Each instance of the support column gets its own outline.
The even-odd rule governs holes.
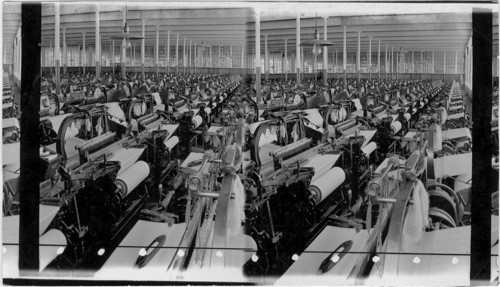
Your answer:
[[[130,65],[132,69],[133,72],[135,72],[136,60],[136,47],[135,43],[132,47],[132,59],[130,61]]]
[[[288,69],[287,65],[288,63],[288,58],[287,43],[288,39],[284,39],[285,42],[283,62],[283,72],[285,76],[285,81],[287,81]]]
[[[327,46],[324,46],[323,49],[323,85],[327,86],[326,85],[328,84],[328,50]],[[328,16],[325,16],[324,19],[324,39],[326,42],[327,38],[327,24]]]
[[[191,67],[192,65],[191,57],[192,55],[192,40],[189,41],[189,45],[188,54],[189,52],[188,61],[189,73],[193,72],[192,71]]]
[[[411,51],[411,72],[413,75],[414,71],[414,65],[415,67],[414,62],[414,51]]]
[[[260,105],[261,93],[261,72],[260,68],[261,64],[261,46],[260,39],[261,35],[260,30],[260,11],[256,10],[255,11],[255,61],[256,83],[256,103]]]
[[[305,63],[304,48],[303,46],[299,47],[302,49],[300,49],[301,51],[301,55],[302,65],[301,63],[302,71],[302,79],[304,78],[304,74],[305,70],[304,71]]]
[[[268,46],[268,35],[264,35],[265,43],[265,78],[266,82],[269,81],[269,70],[270,68],[269,63]]]
[[[345,23],[343,26],[343,80],[344,88],[347,88],[346,73],[347,64],[346,66],[347,59],[347,54],[346,41],[346,37],[347,31]]]
[[[380,48],[381,46],[381,42],[379,39],[378,44],[378,51],[377,55],[378,71],[378,80],[380,80],[381,68],[380,54],[381,50]]]
[[[358,31],[358,42],[357,49],[356,62],[357,78],[358,86],[360,83],[360,66],[361,62],[360,55],[361,57],[360,46],[361,46],[360,41],[361,35],[361,31]]]
[[[83,37],[82,54],[82,58],[83,74],[87,73],[86,72],[87,57],[86,52],[86,32],[83,32]]]
[[[78,64],[79,62],[78,69],[78,73],[80,73],[81,72],[80,67],[82,60],[81,45],[78,45]]]
[[[183,60],[182,58],[183,62],[183,73],[186,73],[186,37],[184,37],[183,42]]]
[[[435,73],[435,53],[436,52],[432,51],[432,73]]]
[[[338,53],[336,49],[334,52],[334,58],[333,73],[336,74],[337,72],[338,60],[337,55],[338,57]],[[333,76],[336,77],[336,75]]]
[[[145,77],[145,37],[146,37],[145,33],[146,19],[143,18],[142,21],[142,35],[143,39],[141,41],[141,72],[142,78],[144,81]]]
[[[96,54],[95,60],[96,74],[96,78],[99,79],[100,77],[100,71],[101,53],[100,32],[100,4],[96,2],[95,21],[95,56]]]
[[[394,66],[393,64],[394,60],[394,46],[391,46],[391,59],[390,66],[391,76],[391,80],[395,79],[394,78],[394,68],[393,70]]]
[[[52,55],[50,63],[50,70],[52,74],[52,68],[54,65],[54,52],[52,44],[52,41],[48,42],[50,43],[50,50],[52,53]],[[7,43],[4,43],[4,55],[6,56],[4,56],[6,59],[7,51]],[[81,50],[80,52],[80,57],[81,55]],[[81,62],[81,57],[80,59],[80,64]]]
[[[194,60],[193,71],[196,75],[197,61],[198,57],[196,56],[198,56],[197,43],[194,43]]]
[[[300,14],[301,13],[297,12],[296,17],[296,53],[295,51],[296,57],[296,84],[299,85],[300,83],[300,75],[301,69],[300,62],[301,64],[300,55]]]
[[[175,64],[176,62],[176,72],[178,75],[179,71],[179,34],[177,34],[176,39],[176,59]]]
[[[369,80],[371,80],[372,68],[372,36],[370,36],[369,39],[369,43],[368,60],[369,76]]]
[[[458,74],[458,51],[455,51],[454,69],[455,73]],[[497,60],[498,62],[498,57]]]
[[[446,74],[446,51],[444,51],[443,60],[443,74]]]
[[[64,28],[62,29],[63,33],[63,67],[63,73],[66,74],[67,72],[67,54],[66,37],[66,28]]]
[[[385,78],[387,81],[388,77],[388,45],[386,42],[385,58]]]
[[[156,26],[156,42],[155,53],[155,57],[156,75],[156,79],[158,82],[159,72],[159,34],[160,26]]]
[[[121,73],[122,79],[126,80],[126,40],[124,37],[122,41],[121,52]],[[126,22],[126,8],[124,7],[122,11],[122,25],[125,26]]]
[[[230,61],[230,68],[233,68],[233,47],[234,46],[230,45],[230,57],[229,55]]]
[[[170,36],[171,32],[172,31],[168,30],[167,37],[167,51],[166,55],[167,59],[167,75],[170,71]]]
[[[209,68],[213,68],[212,55],[212,45],[210,45],[209,50],[208,66]]]
[[[111,63],[112,67],[112,72],[114,75],[115,71],[115,67],[114,63],[115,59],[115,42],[116,41],[112,40],[112,59]]]
[[[60,94],[60,65],[61,61],[60,44],[60,2],[56,2],[55,5],[55,45],[54,43],[55,50],[54,54],[55,60],[55,68],[56,88],[56,95],[59,96]],[[83,33],[83,41],[84,51],[85,49],[85,33]],[[85,74],[85,64],[83,67]]]
[[[242,48],[241,51],[241,70],[243,76],[243,71],[245,67],[244,66],[244,62],[245,46],[243,45],[240,47]]]
[[[421,74],[424,73],[424,69],[423,54],[425,52],[421,51],[420,50],[420,54],[421,70],[420,72]]]

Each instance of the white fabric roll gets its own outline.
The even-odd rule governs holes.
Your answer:
[[[465,189],[469,189],[471,186],[472,181],[470,181],[472,178],[472,174],[470,173],[465,173],[467,174],[462,174],[456,177],[454,184],[454,191],[457,192],[458,192]]]
[[[313,167],[314,169],[314,175],[311,180],[311,182],[313,182],[320,177],[326,172],[331,169],[338,159],[339,159],[340,155],[330,154],[326,154],[322,155],[320,154],[316,154],[318,155],[314,155],[310,158],[309,158],[307,163],[302,166],[305,167]]]
[[[153,97],[156,103],[156,105],[162,104],[162,101],[160,96],[158,92],[153,93],[151,94]]]
[[[310,122],[315,125],[319,127],[322,127],[324,119],[323,118],[319,111],[316,109],[306,109],[308,110],[304,110],[304,111],[306,114],[305,118]]]
[[[66,247],[67,243],[66,237],[64,235],[60,230],[55,229],[51,229],[42,236],[41,236],[39,241],[40,245],[39,251],[40,265],[39,264],[40,270],[45,269],[58,255],[58,249],[62,247],[62,248]]]
[[[195,129],[199,127],[202,124],[203,120],[201,116],[197,115],[192,118],[192,122],[194,126]]]
[[[411,115],[409,113],[405,113],[404,116],[406,120],[410,120],[411,119]]]
[[[354,104],[357,110],[359,111],[363,109],[361,103],[360,104],[360,99],[352,99],[352,101]]]
[[[340,110],[340,114],[339,118],[341,122],[342,121],[346,120],[347,116],[347,112],[345,108],[341,108]]]
[[[262,133],[259,139],[259,147],[277,140],[277,136],[276,132],[272,129],[268,128]]]
[[[125,171],[137,161],[144,151],[145,149],[144,147],[136,148],[131,148],[133,147],[126,149],[125,148],[121,148],[115,151],[108,159],[110,161],[117,161],[119,162],[121,167],[117,174],[119,175]]]
[[[20,161],[20,142],[14,142],[16,143],[3,144],[2,149],[2,165],[12,164],[19,163]]]
[[[442,150],[443,133],[441,127],[438,125],[436,125],[436,127],[435,131],[433,135],[434,137],[433,148],[434,152]]]
[[[413,246],[417,246],[421,240],[424,233],[425,229],[428,224],[429,202],[429,196],[423,184],[420,180],[417,180],[412,196],[413,200],[413,204],[409,206],[408,212],[405,219],[403,227],[401,247],[401,251],[407,251]]]
[[[310,186],[309,185],[309,190],[313,195],[315,199],[316,204],[318,204],[324,200],[327,197],[345,181],[345,173],[343,169],[339,167],[334,167],[325,173],[319,178],[312,182]]]
[[[210,115],[211,113],[211,109],[208,107],[207,106],[204,110],[207,115]]]
[[[15,127],[19,129],[20,129],[20,127],[18,119],[14,118],[4,118],[6,119],[2,119],[2,128],[6,128],[14,126]]]
[[[260,122],[256,122],[249,125],[248,128],[250,132],[251,135],[253,135],[258,127],[265,121],[258,121]]]
[[[172,150],[179,142],[179,138],[176,136],[174,136],[164,141],[164,143],[165,147],[169,150]]]
[[[149,166],[146,162],[142,161],[138,161],[127,169],[121,174],[116,177],[115,184],[120,187],[121,187],[122,191],[122,197],[124,198],[132,192],[149,174],[150,170]]]
[[[103,104],[108,108],[108,114],[112,115],[112,116],[117,118],[121,120],[125,120],[125,115],[118,102],[110,102],[112,103],[107,103]]]
[[[373,151],[375,151],[378,147],[376,142],[371,142],[365,146],[361,149],[363,153],[366,157],[369,157]]]
[[[393,131],[394,134],[398,133],[401,130],[402,126],[401,122],[397,121],[395,121],[391,123],[391,127]]]
[[[59,129],[64,119],[69,116],[73,114],[72,113],[68,113],[68,114],[59,115],[52,117],[49,118],[51,123],[53,127],[52,129],[57,133],[59,132]]]

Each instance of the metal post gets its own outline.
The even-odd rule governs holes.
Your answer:
[[[260,72],[261,61],[260,56],[261,50],[260,35],[261,37],[260,28],[260,11],[256,10],[255,13],[255,55],[256,59],[255,61],[256,83],[256,100],[257,104],[260,104],[261,100],[261,70]]]
[[[156,79],[158,82],[159,72],[159,33],[160,27],[158,26],[156,26],[156,42],[155,53],[155,57],[156,75]]]
[[[170,71],[170,37],[171,31],[169,30],[167,34],[167,57],[166,55],[167,59],[167,75]]]
[[[112,40],[112,59],[111,63],[112,67],[112,72],[114,75],[115,71],[114,63],[115,59],[115,42],[116,41]]]
[[[55,53],[55,67],[56,87],[56,95],[59,96],[60,94],[60,64],[61,60],[60,45],[60,3],[56,1],[55,6],[55,45],[54,43],[55,50],[54,55]],[[83,33],[83,39],[84,51],[85,49],[85,33]],[[83,68],[84,70],[84,74],[85,72],[85,64]]]
[[[183,73],[186,73],[186,37],[184,37],[183,44],[183,64],[182,62],[183,66]]]
[[[179,34],[177,34],[176,41],[176,59],[175,64],[176,62],[176,74],[180,73],[179,72]]]
[[[268,35],[264,35],[265,43],[265,78],[266,82],[269,81],[269,68],[270,70],[269,63],[268,44]]]
[[[385,78],[387,81],[388,77],[388,45],[386,42],[385,58]]]
[[[283,60],[283,72],[285,76],[285,81],[287,81],[288,67],[287,68],[288,60],[287,42],[288,39],[284,39],[285,43],[284,55]]]
[[[63,67],[63,73],[66,74],[67,72],[67,54],[66,37],[66,28],[64,28],[62,29],[63,33]]]
[[[444,51],[443,62],[443,74],[446,74],[446,51]]]
[[[300,62],[301,64],[300,55],[300,14],[301,13],[297,12],[296,17],[296,84],[299,85],[300,83],[300,77],[301,67]]]
[[[96,59],[95,57],[96,72],[96,76],[99,80],[100,76],[100,69],[101,53],[100,32],[100,11],[99,13],[100,4],[96,2],[95,21],[95,51]]]
[[[141,72],[142,78],[144,81],[145,77],[145,39],[146,35],[145,34],[146,20],[144,17],[142,20],[142,35],[143,39],[141,41]]]
[[[380,80],[381,68],[380,54],[381,50],[380,48],[381,46],[381,42],[379,39],[378,44],[378,51],[377,55],[378,71],[378,80]]]
[[[346,38],[347,31],[346,29],[346,25],[343,25],[343,75],[343,83],[345,88],[347,88],[346,72],[347,64],[346,66],[347,57]]]
[[[326,87],[328,83],[328,49],[325,45],[323,48],[323,83]],[[325,16],[324,19],[324,40],[327,40],[327,24],[328,16]]]
[[[121,52],[121,73],[122,79],[126,80],[126,40],[125,37],[122,41]],[[122,25],[125,26],[126,22],[126,8],[124,7],[122,11]]]
[[[369,45],[368,60],[369,76],[369,80],[371,80],[372,68],[372,36],[370,36],[369,39]]]
[[[359,86],[360,82],[360,70],[361,58],[360,60],[361,55],[360,46],[361,46],[360,41],[361,35],[361,31],[358,31],[358,44],[357,49],[356,64],[358,83]]]

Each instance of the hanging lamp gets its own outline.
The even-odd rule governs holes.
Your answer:
[[[312,34],[313,38],[313,39],[306,40],[301,42],[300,46],[308,47],[312,47],[312,53],[315,55],[320,55],[322,51],[322,47],[332,46],[335,44],[329,41],[320,39],[320,35],[317,28],[318,28],[317,23],[317,15],[315,19],[316,21],[316,25],[314,33]]]

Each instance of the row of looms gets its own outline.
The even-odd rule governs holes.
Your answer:
[[[123,11],[102,4],[69,6],[53,3],[41,5],[41,42],[50,42],[50,49],[39,47],[42,65],[35,97],[18,88],[16,60],[11,73],[4,65],[3,82],[2,156],[3,178],[3,276],[7,279],[162,282],[282,285],[335,285],[436,284],[468,284],[473,276],[475,209],[477,169],[498,182],[498,88],[492,90],[483,106],[488,108],[487,138],[478,139],[472,129],[478,118],[472,110],[472,35],[464,59],[458,60],[457,51],[451,69],[444,48],[443,75],[433,75],[438,65],[420,52],[420,62],[400,47],[393,58],[386,50],[382,65],[380,44],[374,65],[371,35],[366,59],[362,58],[360,32],[356,33],[356,73],[349,73],[347,27],[366,23],[356,18],[342,19],[342,35],[330,37],[329,27],[337,18],[324,17],[324,39],[320,38],[314,16],[303,19],[307,29],[314,29],[313,39],[300,40],[301,13],[279,20],[297,23],[295,62],[288,59],[287,45],[280,61],[270,68],[267,33],[265,37],[264,72],[260,71],[260,48],[261,16],[265,30],[271,16],[259,8],[249,15],[255,23],[253,60],[243,44],[239,55],[233,45],[225,56],[223,35],[216,58],[203,36],[191,35],[195,47],[175,45],[174,68],[171,64],[170,28],[164,54],[166,66],[160,65],[160,24],[156,25],[153,65],[146,68],[147,45],[151,34],[145,28],[150,19],[161,16],[186,17],[188,8],[148,10],[125,4]],[[85,52],[86,31],[77,66],[68,66],[67,43],[76,39],[63,28],[63,68],[61,62],[59,32],[61,22],[77,23],[67,17],[72,9],[95,16],[95,55]],[[488,283],[498,283],[498,187],[492,184],[484,194],[492,204],[484,211],[491,222],[488,232]],[[30,253],[35,269],[23,270],[26,213],[24,186],[29,181],[37,186],[35,228],[29,231],[36,237],[38,253]],[[107,59],[103,49],[109,26],[101,25],[113,17],[120,21],[121,33],[108,35],[121,44],[120,65],[116,65],[114,42]],[[27,180],[24,171],[25,137],[35,139],[37,173]],[[337,50],[332,70],[327,48],[340,39],[344,42],[343,71],[337,74]],[[192,14],[209,18],[233,19],[221,8]],[[312,74],[304,73],[304,48],[312,47]],[[134,40],[141,40],[141,67],[128,66],[136,61],[135,50],[129,50]],[[481,152],[488,163],[478,169],[475,145],[487,147]],[[26,135],[28,116],[35,109],[38,123]],[[230,9],[235,16],[248,17],[246,9]],[[240,39],[237,23],[226,35]],[[88,65],[87,57],[96,59],[94,67]],[[315,58],[323,52],[322,66]],[[370,67],[365,76],[362,71],[365,63]],[[142,35],[136,34],[135,26],[142,28]],[[383,22],[386,16],[371,16]],[[180,27],[179,33],[193,33]],[[281,63],[281,73],[273,73]],[[435,16],[442,21],[454,19]],[[290,76],[286,70],[298,71]]]

